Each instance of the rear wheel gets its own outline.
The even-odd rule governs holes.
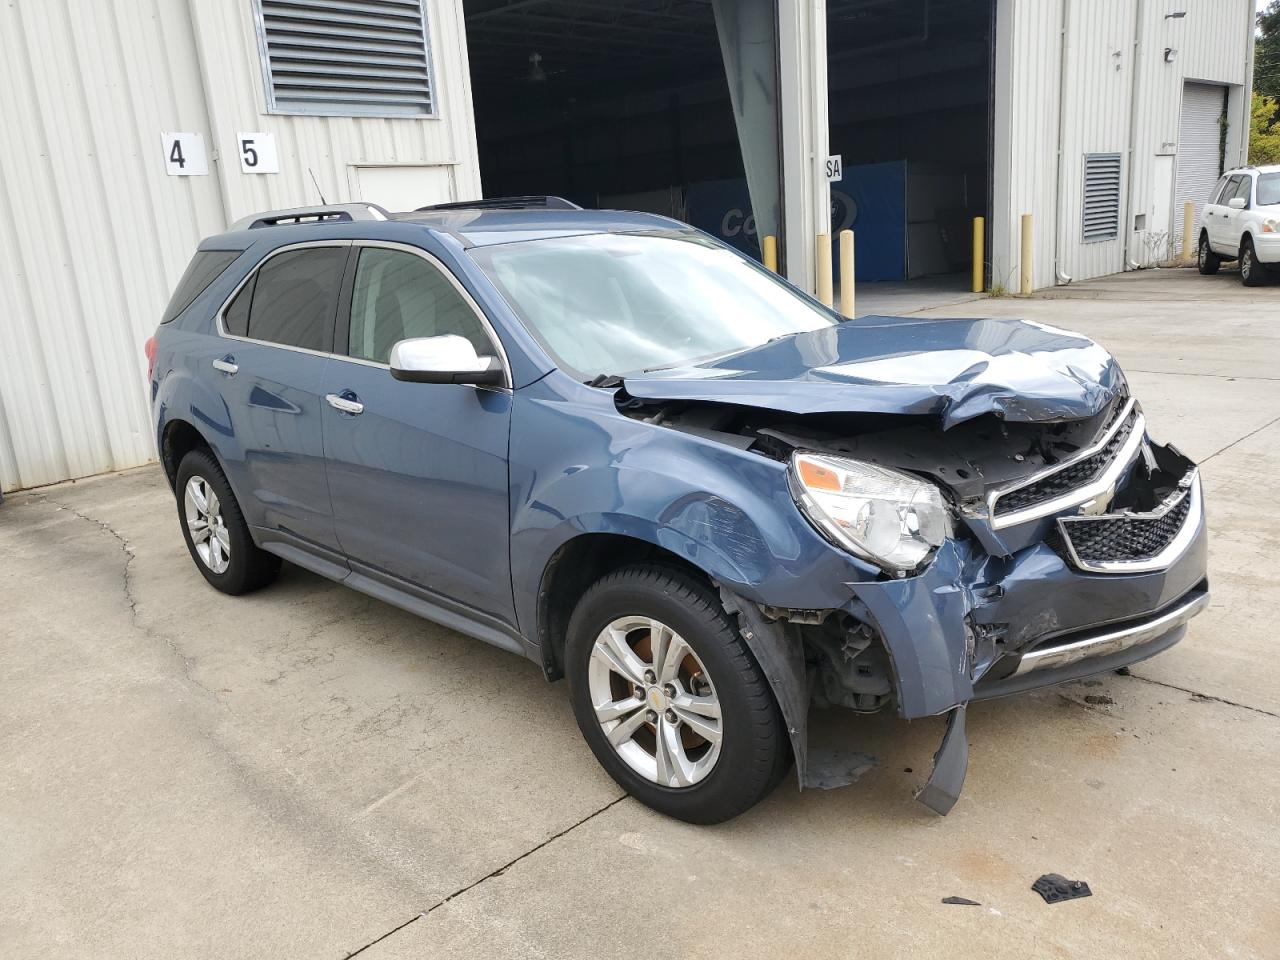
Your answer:
[[[655,566],[634,566],[607,575],[585,593],[570,619],[566,649],[566,665],[573,707],[581,731],[601,765],[627,792],[659,812],[693,823],[721,823],[747,810],[773,789],[789,767],[790,753],[785,727],[766,679],[716,595],[705,585],[681,571]]]
[[[175,487],[180,522],[189,551],[198,569],[210,584],[224,593],[239,595],[262,587],[276,579],[281,559],[255,546],[242,512],[219,465],[209,452],[202,450],[192,450],[182,460],[177,471]]]
[[[1211,250],[1207,234],[1202,234],[1199,241],[1197,256],[1197,263],[1200,275],[1215,275],[1219,270],[1221,265],[1221,258]]]
[[[1267,278],[1265,268],[1258,263],[1255,250],[1251,238],[1246,236],[1243,241],[1240,249],[1239,262],[1240,275],[1243,285],[1251,287],[1261,286],[1266,283]]]

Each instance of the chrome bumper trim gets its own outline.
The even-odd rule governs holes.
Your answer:
[[[1207,591],[1200,591],[1178,603],[1175,607],[1142,624],[1103,632],[1074,642],[1035,650],[1023,655],[1017,668],[1010,676],[1023,675],[1034,671],[1064,667],[1084,659],[1109,655],[1156,639],[1183,625],[1206,608],[1210,599]]]

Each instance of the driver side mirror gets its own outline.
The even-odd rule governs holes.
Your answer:
[[[499,358],[495,356],[479,356],[470,341],[458,335],[441,336],[401,340],[393,346],[390,356],[391,375],[398,380],[411,382],[461,384],[499,386],[504,383],[503,369]]]
[[[1244,198],[1238,197],[1233,197],[1228,201],[1228,205],[1231,209],[1238,210],[1244,210],[1247,206],[1247,202]]]

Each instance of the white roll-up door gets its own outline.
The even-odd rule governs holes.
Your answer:
[[[1212,188],[1221,175],[1222,118],[1225,114],[1226,88],[1220,85],[1185,82],[1180,119],[1174,211],[1174,243],[1181,243],[1185,202],[1196,203],[1196,224],[1198,228],[1202,208]]]

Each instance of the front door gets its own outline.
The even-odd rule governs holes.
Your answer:
[[[1241,179],[1237,176],[1229,176],[1216,192],[1211,203],[1206,205],[1204,216],[1205,227],[1212,248],[1223,254],[1229,254],[1229,242],[1227,237],[1228,215],[1234,212],[1228,207],[1228,202],[1235,194]]]
[[[347,308],[340,308],[335,356],[325,373],[324,445],[337,537],[354,570],[406,582],[437,600],[445,600],[514,624],[509,558],[508,444],[512,398],[509,390],[397,381],[391,376],[388,361],[392,345],[403,339],[453,334],[470,338],[480,355],[500,355],[473,302],[440,264],[408,247],[358,246]]]
[[[228,463],[250,523],[265,530],[278,531],[333,551],[337,546],[324,467],[321,389],[329,359],[337,300],[350,245],[349,241],[286,249],[267,258],[235,296],[221,318],[222,336],[213,366],[240,455],[236,463]]]

